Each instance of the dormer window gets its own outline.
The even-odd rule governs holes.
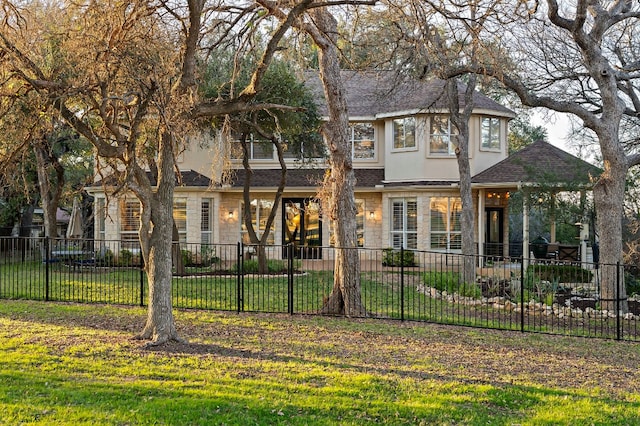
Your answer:
[[[452,125],[448,116],[442,115],[435,115],[430,118],[430,146],[429,153],[433,155],[439,155],[446,156],[455,155],[455,145],[452,140],[451,136],[457,134],[457,130]]]
[[[350,143],[352,151],[352,158],[356,160],[369,159],[375,159],[375,133],[373,124],[369,122],[363,122],[361,123],[351,123],[349,127],[350,135]]]
[[[393,147],[395,150],[408,149],[412,149],[416,148],[416,137],[415,135],[416,125],[414,117],[404,117],[406,118],[394,119],[393,122],[393,137],[394,143]]]
[[[501,147],[500,139],[500,119],[493,117],[482,117],[481,120],[481,149],[484,150],[499,151]]]

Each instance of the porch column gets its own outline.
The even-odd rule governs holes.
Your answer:
[[[530,254],[529,253],[529,209],[528,194],[525,193],[523,199],[523,223],[522,225],[523,233],[522,237],[523,251],[522,250],[523,256],[522,267],[525,272],[528,267]]]
[[[555,243],[557,239],[556,238],[556,194],[552,192],[551,197],[550,222],[550,243]]]

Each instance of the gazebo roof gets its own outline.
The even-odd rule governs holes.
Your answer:
[[[499,184],[560,185],[588,185],[601,173],[601,169],[545,141],[539,140],[517,152],[473,177],[472,184]]]

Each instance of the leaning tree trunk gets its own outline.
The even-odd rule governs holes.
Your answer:
[[[318,31],[311,34],[320,49],[319,57],[321,78],[329,111],[329,121],[323,126],[323,135],[329,149],[331,170],[328,184],[330,191],[330,200],[329,213],[333,220],[336,243],[333,290],[322,309],[322,313],[352,316],[365,316],[366,312],[361,299],[360,286],[360,266],[357,248],[357,231],[354,189],[356,181],[353,168],[348,136],[348,116],[345,93],[340,74],[339,58],[337,52],[337,22],[331,14],[322,8],[317,8],[312,13]]]
[[[619,307],[622,312],[628,312],[623,269],[618,267],[623,249],[621,237],[622,233],[623,206],[625,190],[625,180],[627,171],[626,162],[622,160],[616,162],[614,158],[605,159],[604,171],[593,189],[600,248],[600,267],[596,272],[600,274],[600,286],[601,308],[611,312],[616,310],[618,306],[616,300],[620,298]]]
[[[140,238],[144,257],[149,289],[147,320],[144,328],[138,338],[144,339],[150,339],[152,345],[162,344],[170,340],[182,341],[177,332],[172,309],[172,245],[173,223],[173,194],[175,185],[174,166],[171,135],[166,133],[161,136],[157,165],[159,170],[158,177],[157,189],[150,199],[150,220],[152,228],[141,222]]]

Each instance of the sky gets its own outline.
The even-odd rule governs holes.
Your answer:
[[[571,128],[568,116],[567,114],[553,113],[541,109],[533,113],[532,124],[545,127],[547,130],[548,141],[552,144],[570,153],[575,154],[575,149],[572,149],[567,143],[567,136]]]

